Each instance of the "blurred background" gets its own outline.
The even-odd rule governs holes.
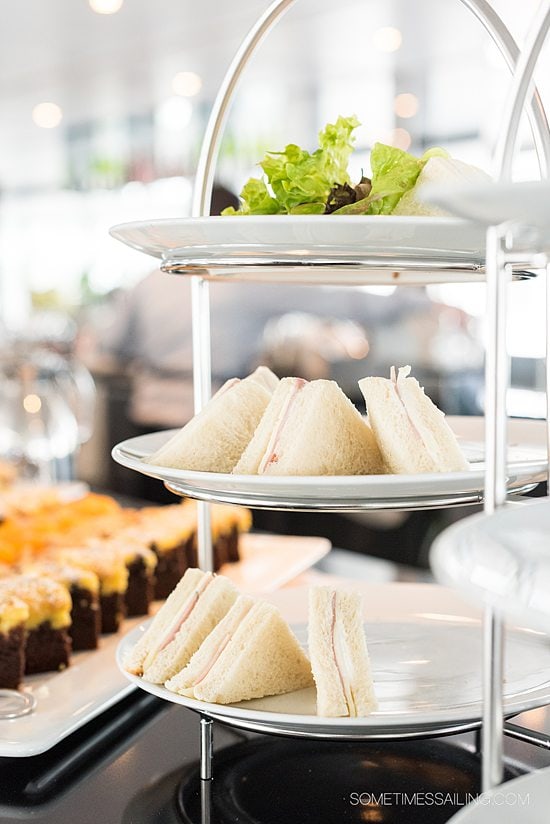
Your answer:
[[[109,447],[123,438],[153,429],[181,425],[191,415],[189,284],[152,271],[155,262],[109,238],[108,227],[121,222],[188,215],[199,148],[212,102],[226,69],[244,34],[266,7],[266,0],[201,0],[27,0],[4,9],[0,38],[0,456],[18,461],[23,476],[59,479],[78,476],[98,487],[149,498],[164,492],[110,462]],[[356,114],[361,121],[351,172],[368,170],[369,150],[377,139],[420,154],[428,146],[442,145],[456,157],[489,170],[510,77],[501,56],[473,15],[457,0],[300,0],[263,44],[240,85],[221,149],[215,212],[230,204],[265,152],[294,142],[313,150],[319,129],[339,115]],[[240,286],[213,285],[213,369],[215,382],[246,372],[261,360],[284,374],[335,378],[356,402],[356,380],[366,374],[387,374],[390,364],[409,362],[431,396],[450,414],[483,413],[484,286],[476,285],[435,286],[424,289],[337,290]],[[510,395],[510,414],[543,418],[544,301],[542,280],[514,285],[510,337],[514,389]],[[536,0],[493,0],[492,4],[520,43],[538,4]],[[515,165],[516,179],[537,178],[537,164],[527,124],[523,124]],[[426,522],[414,532],[412,515],[406,520],[412,561],[421,558]],[[550,49],[545,50],[536,77],[544,102],[550,99]],[[334,527],[336,538],[363,546],[365,524]],[[325,531],[327,526],[283,522],[278,528]],[[375,542],[374,553],[391,552]]]

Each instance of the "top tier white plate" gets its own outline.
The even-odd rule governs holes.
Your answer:
[[[143,221],[118,225],[109,230],[112,236],[132,247],[162,260],[162,269],[175,273],[225,279],[326,284],[420,284],[484,280],[485,234],[483,227],[459,219],[385,216],[304,216],[273,215],[268,216],[210,217]]]

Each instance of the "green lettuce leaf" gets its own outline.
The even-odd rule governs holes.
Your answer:
[[[360,124],[355,116],[345,117],[340,116],[334,124],[328,124],[319,134],[319,148],[311,153],[294,144],[288,144],[283,152],[268,152],[260,164],[265,175],[263,179],[249,178],[240,195],[241,205],[238,211],[231,207],[222,211],[223,215],[324,214],[331,191],[337,186],[344,186],[350,182],[347,169],[354,142],[353,131]],[[419,159],[401,149],[376,142],[371,153],[372,187],[369,196],[339,208],[332,214],[353,214],[386,215],[391,214],[404,194],[412,189],[425,163],[433,156],[449,157],[445,149],[431,148]]]
[[[423,165],[421,161],[403,150],[376,142],[371,153],[372,187],[369,197],[371,201],[369,214],[391,214],[403,194],[414,186]]]
[[[338,118],[336,123],[327,125],[319,134],[319,148],[311,154],[295,144],[288,144],[283,152],[268,152],[260,164],[264,172],[271,191],[264,180],[250,179],[241,192],[242,205],[238,211],[227,209],[222,214],[273,214],[277,213],[300,214],[319,214],[324,212],[329,193],[335,185],[349,182],[347,167],[353,148],[352,132],[360,124],[355,116]]]
[[[391,214],[404,194],[413,188],[421,171],[428,160],[434,156],[440,156],[449,157],[445,150],[438,148],[429,149],[421,158],[417,158],[401,149],[376,142],[371,153],[372,187],[368,197],[340,208],[333,214],[353,214],[386,215]]]
[[[267,188],[265,181],[260,179],[250,178],[243,188],[240,196],[242,201],[241,209],[235,210],[233,206],[228,207],[222,211],[222,215],[267,214],[275,214],[280,212],[279,204],[270,194]]]

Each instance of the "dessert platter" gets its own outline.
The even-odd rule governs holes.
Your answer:
[[[0,492],[3,516],[0,525],[0,757],[31,756],[45,751],[120,700],[134,687],[119,672],[114,659],[120,636],[141,625],[146,615],[154,615],[188,566],[196,563],[197,514],[193,502],[140,509],[122,508],[113,498],[89,493],[83,485],[43,487],[16,484]],[[329,552],[331,542],[322,538],[247,534],[251,521],[248,510],[219,507],[214,513],[216,568],[248,592],[269,592],[295,578]]]
[[[24,679],[19,699],[15,701],[13,691],[0,692],[0,705],[6,720],[0,719],[0,757],[27,757],[46,751],[122,699],[136,686],[121,674],[115,662],[120,639],[143,627],[143,617],[132,617],[122,621],[117,634],[102,635],[99,648],[92,651],[80,651],[73,654],[70,666],[62,670],[28,676]],[[223,574],[246,591],[260,593],[272,591],[292,580],[327,554],[331,544],[327,539],[298,536],[280,536],[252,533],[241,537],[240,550],[242,560],[222,566]],[[151,615],[157,610],[160,602],[155,602],[151,609]],[[13,708],[15,717],[8,719],[9,708]],[[26,707],[29,713],[20,714]]]

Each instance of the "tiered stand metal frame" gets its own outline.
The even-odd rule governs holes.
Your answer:
[[[547,265],[546,258],[537,253],[519,255],[514,252],[510,226],[489,227],[487,234],[486,263],[488,332],[486,360],[486,475],[484,509],[489,514],[506,501],[506,393],[509,381],[509,370],[505,339],[507,287],[516,266],[541,268]],[[521,57],[517,44],[499,16],[486,0],[459,0],[482,25],[499,49],[510,71],[514,73],[514,82],[498,157],[497,171],[501,177],[509,176],[517,126],[529,90],[534,63],[549,25],[550,13],[539,14],[527,48]],[[234,94],[243,71],[264,37],[296,0],[276,0],[247,34],[232,62],[218,92],[206,130],[198,167],[193,203],[193,217],[208,216],[215,168],[223,131]],[[482,722],[482,786],[485,791],[502,782],[502,741],[504,729],[502,691],[504,635],[502,617],[488,607],[484,616],[484,706]],[[217,277],[215,263],[187,257],[185,261],[165,260],[162,267],[165,271],[192,276],[193,362],[195,409],[197,413],[211,396],[211,383],[209,281],[204,277],[205,267],[209,268],[208,277]],[[413,268],[426,270],[426,284],[430,282],[430,272],[433,268],[457,281],[457,263],[451,260],[411,262],[396,254],[392,258],[371,256],[344,263],[359,272],[372,272],[373,268],[405,272]],[[534,89],[527,109],[538,157],[541,175],[546,178],[550,164],[550,137],[545,113],[538,93]],[[202,715],[200,721],[200,769],[206,805],[208,792],[205,782],[212,778],[213,741],[212,734],[213,718]],[[209,503],[198,501],[199,566],[211,571],[213,564]],[[297,281],[304,281],[303,261],[273,257],[269,265],[295,268]],[[226,261],[218,276],[238,280],[238,270],[250,265],[259,266],[256,261],[244,260],[232,271]],[[505,725],[508,733],[524,740],[541,743],[537,736],[512,725]],[[323,261],[307,259],[309,283],[316,267],[323,267]],[[430,505],[447,505],[435,497]],[[270,727],[269,733],[279,733]]]

